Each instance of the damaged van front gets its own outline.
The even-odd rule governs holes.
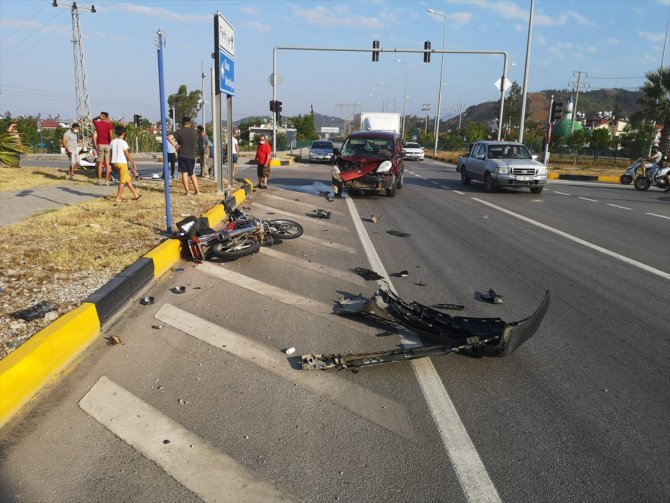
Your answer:
[[[404,172],[404,153],[400,137],[397,133],[380,131],[362,131],[351,134],[345,141],[340,150],[334,149],[336,157],[332,172],[333,190],[336,196],[341,196],[343,189],[373,191],[380,192],[385,191],[389,197],[394,197],[397,190],[402,188]]]

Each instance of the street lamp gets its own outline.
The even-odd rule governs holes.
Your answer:
[[[401,136],[404,142],[405,133],[406,111],[407,97],[408,75],[409,64],[397,58],[397,62],[406,65],[405,80],[404,96],[403,105],[403,112],[402,129]]]
[[[444,53],[441,54],[440,79],[438,92],[437,111],[436,110],[435,126],[434,156],[437,157],[437,153],[439,128],[440,111],[442,92],[444,57]],[[442,48],[443,52],[445,50],[446,34],[446,24],[447,16],[444,14],[433,9],[427,9],[427,12],[433,15],[442,17],[444,21]]]

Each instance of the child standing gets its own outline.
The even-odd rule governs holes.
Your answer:
[[[122,126],[118,126],[115,131],[117,137],[110,143],[111,155],[111,161],[113,165],[117,170],[119,174],[119,188],[115,200],[116,204],[122,201],[122,194],[126,184],[136,200],[140,198],[142,194],[138,193],[133,186],[131,177],[128,171],[128,162],[130,162],[136,172],[137,166],[131,156],[127,142],[125,140],[126,129]]]

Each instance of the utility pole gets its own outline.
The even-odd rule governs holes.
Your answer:
[[[519,143],[523,143],[525,124],[525,118],[527,94],[529,70],[531,47],[531,40],[534,10],[534,0],[530,0],[530,8],[528,28],[527,39],[524,73],[522,96],[521,111],[519,134],[518,139]]]
[[[578,100],[580,87],[581,77],[583,73],[585,78],[589,78],[587,72],[583,71],[573,71],[573,76],[577,75],[577,81],[571,83],[576,86],[576,94],[571,123],[571,129],[570,134],[572,135],[574,131],[574,126],[577,115],[577,110]]]
[[[95,5],[85,6],[73,1],[71,5],[59,4],[57,0],[54,0],[51,6],[71,9],[72,23],[72,38],[74,58],[75,88],[77,121],[79,122],[83,140],[83,146],[87,147],[92,136],[92,128],[91,113],[87,85],[86,66],[84,56],[80,26],[79,15],[80,10],[88,11],[92,13],[96,13]]]
[[[424,135],[427,135],[427,131],[428,117],[430,110],[430,104],[422,104],[421,110],[426,113],[425,114],[424,131]]]
[[[204,72],[204,63],[201,59],[201,98],[202,102],[201,107],[201,117],[202,125],[206,130],[205,113],[204,89],[204,81],[206,77],[206,75]]]
[[[460,103],[456,104],[459,108],[459,118],[458,129],[460,132],[461,128],[463,111],[464,104]]]

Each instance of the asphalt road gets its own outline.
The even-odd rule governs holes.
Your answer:
[[[669,381],[670,338],[667,320],[670,271],[670,196],[653,189],[643,194],[628,187],[553,182],[540,197],[523,190],[486,194],[481,183],[462,188],[455,169],[428,161],[407,163],[404,187],[395,198],[359,195],[330,203],[318,196],[278,188],[330,181],[328,165],[303,165],[274,169],[268,191],[256,191],[247,204],[258,217],[299,219],[306,234],[249,258],[221,265],[213,262],[198,267],[186,262],[151,288],[154,306],[133,305],[106,335],[119,335],[124,345],[95,344],[77,368],[35,402],[24,417],[0,431],[0,501],[257,501],[290,498],[306,501],[666,501],[670,498]],[[330,314],[332,303],[342,292],[371,294],[377,284],[363,281],[348,271],[357,266],[409,271],[408,278],[392,278],[400,297],[425,303],[463,303],[466,315],[500,317],[509,322],[530,315],[550,289],[552,306],[537,334],[513,355],[501,359],[452,356],[364,369],[360,373],[299,371],[281,350],[295,346],[296,354],[360,352],[396,348],[402,339],[376,326]],[[493,288],[505,297],[502,306],[482,302],[475,294]],[[335,211],[331,220],[311,220],[304,214],[317,207]],[[169,292],[176,285],[187,286],[183,296]],[[412,234],[404,238],[386,234],[389,229]],[[379,223],[365,221],[373,214],[383,217]],[[254,179],[252,168],[240,173]]]

